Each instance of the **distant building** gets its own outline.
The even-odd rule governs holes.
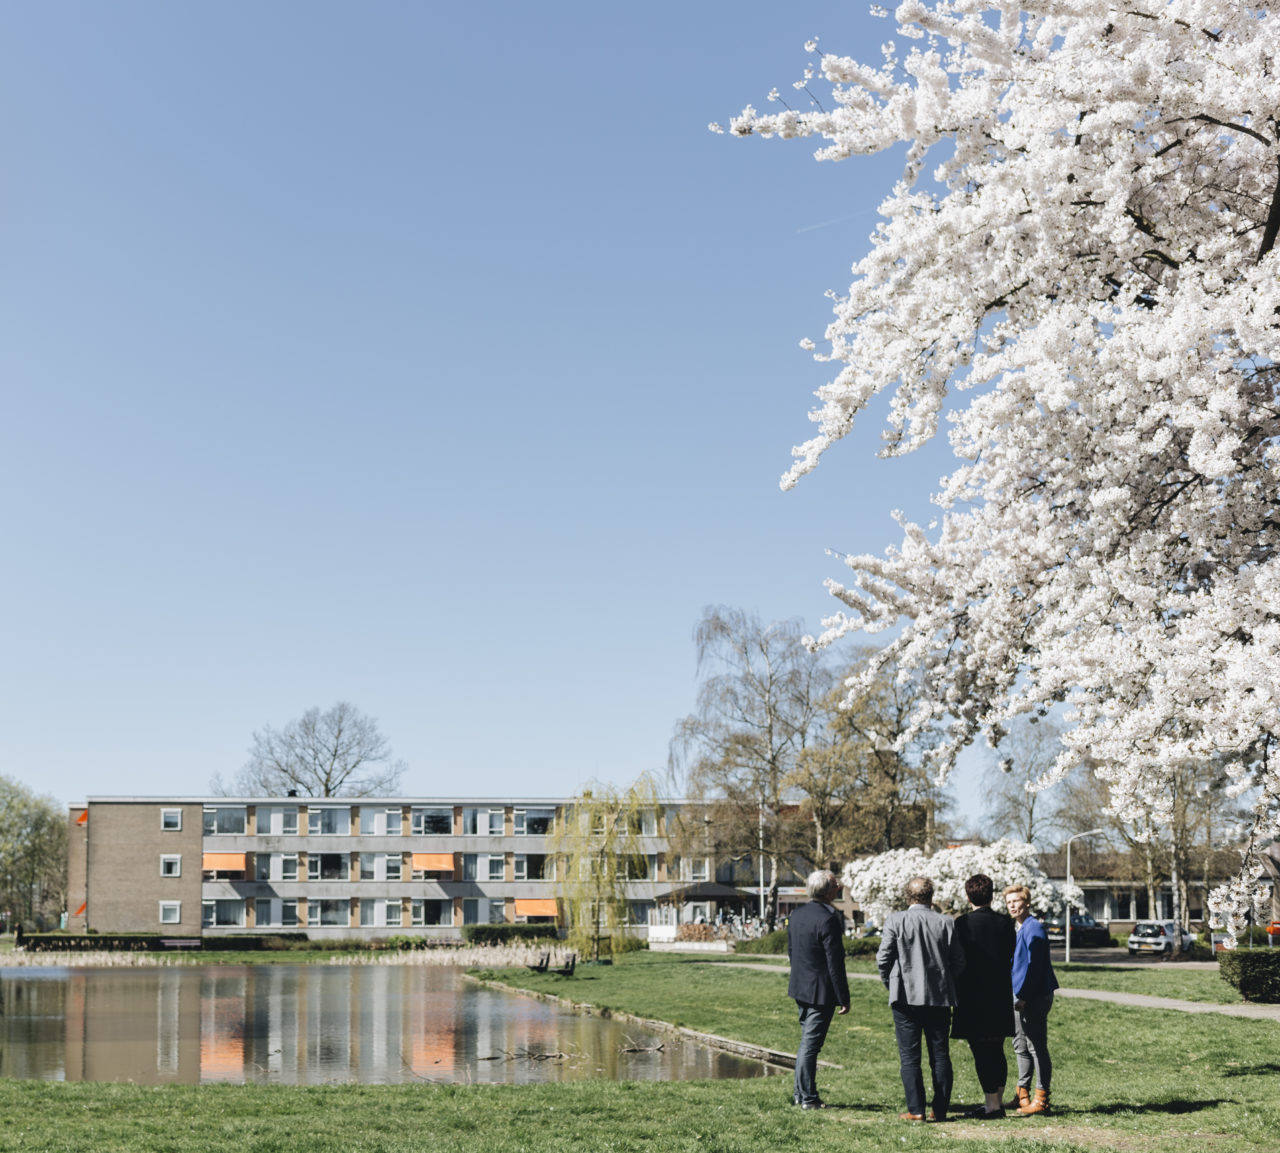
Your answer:
[[[561,922],[551,834],[569,799],[226,797],[94,797],[70,809],[67,928],[72,932],[159,933],[176,937],[281,931],[304,932],[311,938],[377,938],[403,934],[457,939],[466,924]],[[675,802],[654,813],[640,839],[648,861],[646,877],[627,882],[633,924],[641,934],[651,925],[715,919],[727,909],[752,910],[756,897],[720,880],[711,857],[675,856],[670,850],[666,828],[680,804]]]

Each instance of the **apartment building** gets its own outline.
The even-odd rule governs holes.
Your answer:
[[[72,931],[164,933],[178,938],[269,931],[305,932],[311,938],[384,937],[399,934],[457,938],[468,923],[559,923],[557,861],[551,844],[555,825],[569,799],[225,797],[94,797],[70,809],[67,928]],[[715,915],[716,903],[737,900],[731,887],[715,884],[711,859],[671,855],[665,831],[677,808],[670,806],[645,814],[640,843],[648,866],[627,887],[634,924],[669,923]]]

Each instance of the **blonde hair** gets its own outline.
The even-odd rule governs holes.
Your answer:
[[[1006,898],[1012,894],[1018,894],[1029,906],[1031,899],[1031,894],[1029,888],[1024,885],[1012,885],[1007,887],[1003,890],[1003,894]]]

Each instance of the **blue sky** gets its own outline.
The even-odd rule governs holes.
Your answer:
[[[879,551],[896,540],[891,508],[927,517],[927,497],[947,465],[944,450],[893,463],[874,459],[880,428],[870,419],[791,494],[777,488],[825,370],[797,346],[826,327],[829,289],[844,290],[897,168],[890,158],[817,165],[811,145],[715,137],[706,129],[801,75],[805,40],[872,59],[892,28],[855,2],[407,3],[164,4],[8,5],[0,15],[0,138],[3,142],[0,303],[6,418],[1,429],[4,565],[2,771],[66,802],[101,793],[199,793],[243,764],[252,732],[345,698],[375,717],[408,768],[406,794],[555,795],[664,768],[672,725],[695,705],[693,628],[705,605],[723,603],[816,628],[832,606],[821,580],[840,571],[823,550]]]

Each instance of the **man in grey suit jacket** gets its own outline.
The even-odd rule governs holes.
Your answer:
[[[790,961],[788,995],[797,1002],[802,1037],[797,1050],[793,1102],[807,1109],[825,1108],[816,1089],[817,1059],[834,1013],[847,1014],[850,1002],[843,943],[843,918],[831,903],[838,898],[841,886],[835,875],[826,869],[809,874],[805,885],[811,900],[791,914],[788,923],[788,954]]]
[[[920,1058],[922,1032],[927,1043],[932,1074],[932,1120],[945,1120],[953,1086],[948,1042],[951,1008],[957,1003],[955,978],[964,970],[964,954],[954,934],[954,920],[932,911],[933,885],[927,877],[914,877],[907,886],[908,909],[887,916],[876,960],[881,978],[888,989],[900,1057],[901,1076],[907,1100],[907,1112],[901,1114],[902,1120],[925,1121],[924,1089]]]

